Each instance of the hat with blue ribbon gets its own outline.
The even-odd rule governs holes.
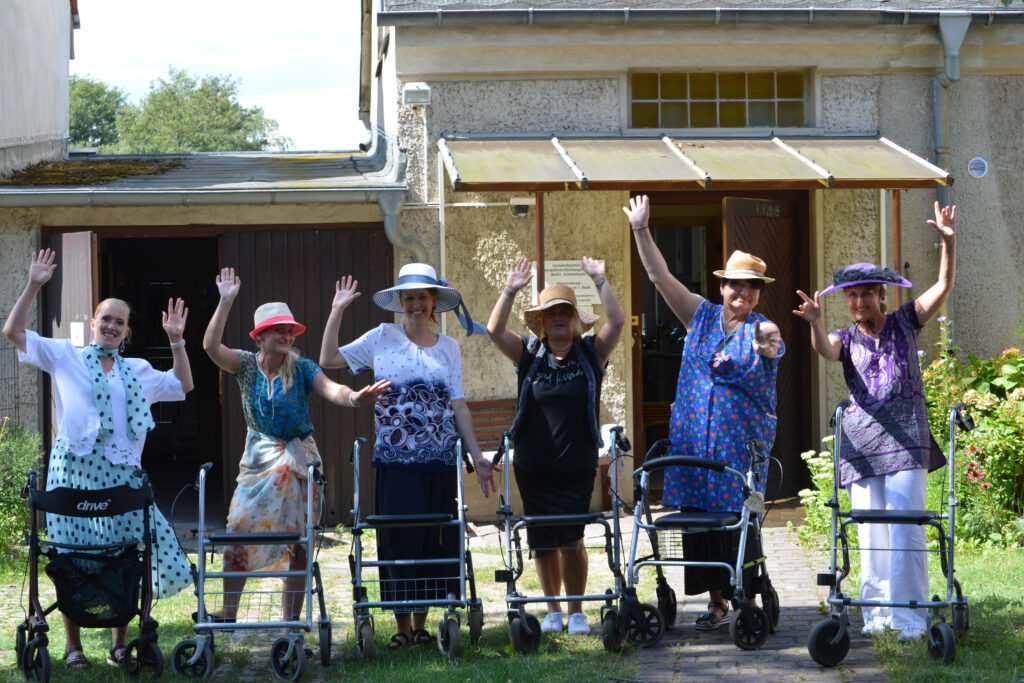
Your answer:
[[[447,281],[437,278],[435,269],[431,265],[420,263],[410,263],[401,267],[395,286],[376,292],[372,298],[375,304],[384,309],[392,312],[404,313],[401,303],[401,292],[405,290],[424,289],[433,289],[436,296],[436,305],[435,312],[440,313],[455,311],[457,317],[469,336],[474,334],[483,335],[487,334],[486,327],[472,319],[460,293],[449,285]]]

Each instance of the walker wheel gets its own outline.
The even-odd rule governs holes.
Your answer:
[[[326,667],[330,666],[332,633],[332,625],[330,621],[319,623],[319,654],[321,666]]]
[[[540,622],[535,616],[526,612],[523,620],[518,616],[511,617],[509,624],[510,639],[513,649],[523,654],[535,653],[539,648],[541,637]]]
[[[761,595],[763,608],[769,619],[769,633],[775,633],[780,619],[780,602],[777,593],[768,580],[766,589]]]
[[[374,659],[376,654],[376,645],[373,624],[368,619],[360,622],[357,633],[357,650],[362,657],[368,660]]]
[[[837,642],[833,642],[840,628],[839,620],[830,618],[818,622],[810,631],[808,639],[808,651],[812,659],[820,665],[828,667],[834,667],[843,661],[849,652],[850,644],[850,636],[848,630],[844,632],[842,638]]]
[[[296,681],[303,675],[305,666],[305,652],[301,638],[295,639],[294,644],[289,637],[281,637],[276,640],[271,649],[271,668],[278,679],[284,681]]]
[[[211,647],[205,647],[194,663],[188,664],[196,653],[197,643],[196,639],[185,639],[178,643],[171,652],[171,669],[178,675],[189,678],[208,678],[212,673],[214,666],[214,655]]]
[[[610,652],[617,652],[621,650],[624,642],[623,634],[619,626],[619,620],[617,611],[613,609],[609,609],[604,612],[601,622],[601,635],[602,643],[605,649]]]
[[[665,582],[658,585],[656,589],[657,601],[657,606],[663,617],[666,631],[670,630],[675,624],[677,613],[677,599],[673,589]]]
[[[756,605],[749,605],[750,614],[749,618],[743,610],[736,610],[729,624],[730,636],[737,647],[744,650],[755,650],[760,648],[767,639],[771,628],[770,619],[764,609]]]
[[[664,634],[665,626],[664,618],[659,610],[650,604],[644,603],[636,606],[632,609],[623,610],[626,617],[626,640],[642,648],[648,648],[658,643]],[[631,613],[635,611],[640,614]]]
[[[458,618],[449,617],[440,623],[438,631],[438,646],[442,654],[449,658],[455,658],[461,656],[462,652],[461,637]]]
[[[40,634],[27,643],[23,652],[21,662],[23,674],[27,680],[45,683],[51,678],[51,660],[48,650],[48,640],[44,634]]]
[[[467,617],[469,629],[470,642],[475,645],[479,640],[482,634],[484,620],[484,616],[482,606],[474,605],[469,608],[468,617]]]
[[[954,632],[950,625],[943,621],[938,621],[931,626],[929,635],[928,652],[931,659],[940,661],[944,664],[950,664],[955,660],[956,654],[956,641]]]
[[[144,674],[148,678],[156,679],[162,675],[165,665],[163,653],[155,639],[150,640],[148,636],[145,641],[139,638],[132,640],[127,646],[127,654],[124,665],[124,670],[130,678],[136,679]]]
[[[18,625],[16,632],[16,646],[15,650],[16,656],[16,663],[19,668],[21,667],[22,658],[27,642],[28,625],[27,622],[23,622]]]
[[[952,615],[952,627],[955,634],[963,636],[968,632],[970,626],[969,611],[969,605],[965,602],[954,605]]]

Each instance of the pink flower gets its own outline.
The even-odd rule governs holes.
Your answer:
[[[984,477],[984,472],[979,468],[969,470],[966,474],[966,479],[973,481],[981,481]]]
[[[992,483],[987,481],[980,484],[980,488],[984,490],[986,490],[992,487]]]

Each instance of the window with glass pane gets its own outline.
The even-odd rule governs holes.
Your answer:
[[[669,72],[648,71],[630,73],[631,128],[693,128],[802,127],[808,124],[806,120],[807,76],[802,71],[717,72]]]

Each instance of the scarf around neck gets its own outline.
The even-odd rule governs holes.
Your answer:
[[[93,342],[82,350],[83,358],[92,380],[94,402],[100,417],[100,434],[107,435],[114,433],[110,386],[102,367],[101,357],[109,357],[113,359],[124,384],[125,392],[128,435],[131,440],[137,440],[139,435],[152,430],[155,426],[148,401],[143,392],[134,369],[120,354],[117,349],[106,349]]]

